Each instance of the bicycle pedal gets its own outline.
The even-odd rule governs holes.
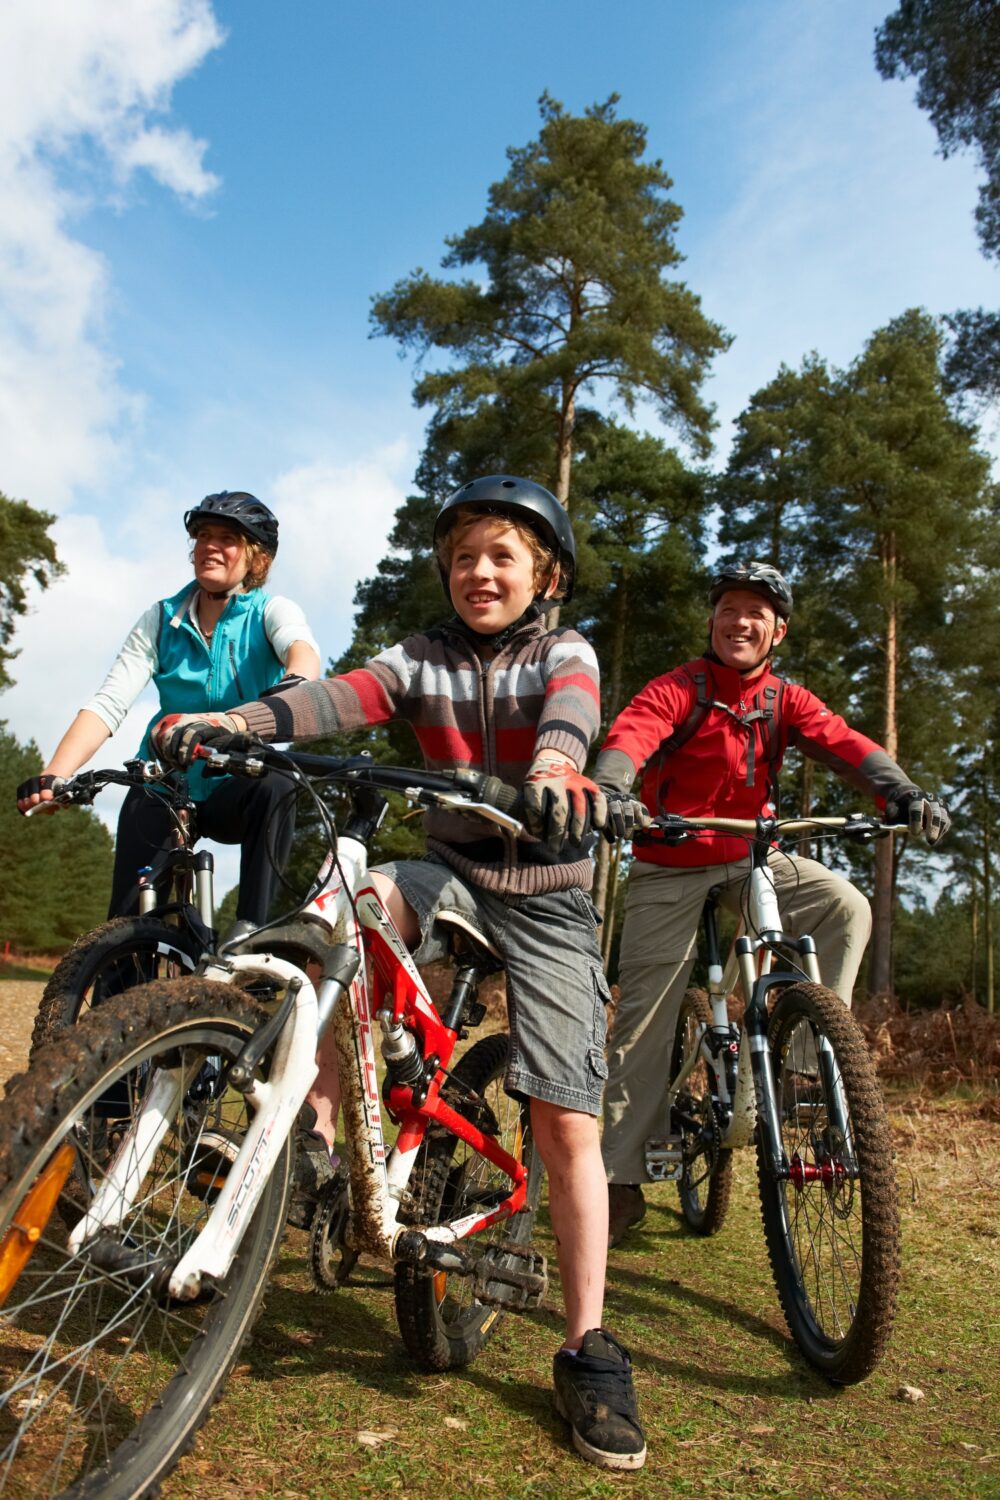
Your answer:
[[[648,1180],[654,1182],[680,1181],[683,1170],[683,1152],[682,1139],[678,1137],[668,1137],[661,1139],[650,1139],[645,1144],[645,1163]]]
[[[496,1242],[472,1267],[472,1288],[474,1296],[481,1302],[510,1310],[521,1311],[540,1306],[548,1288],[547,1260],[545,1256],[531,1247],[509,1240]],[[500,1256],[524,1263],[522,1268],[497,1264]]]

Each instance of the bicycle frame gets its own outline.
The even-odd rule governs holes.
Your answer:
[[[222,953],[202,963],[202,976],[230,984],[249,974],[273,976],[284,984],[287,995],[277,1015],[257,1035],[275,1043],[268,1079],[236,1084],[255,1113],[204,1227],[169,1276],[169,1294],[183,1301],[198,1297],[206,1278],[216,1282],[226,1276],[273,1167],[317,1075],[316,1048],[329,1023],[338,1057],[352,1198],[352,1248],[386,1259],[430,1260],[437,1269],[458,1269],[461,1262],[449,1258],[447,1247],[520,1211],[527,1197],[527,1169],[474,1123],[450,1107],[439,1093],[460,1032],[443,1023],[404,943],[368,875],[366,843],[345,833],[321,872],[322,888],[301,914],[301,931],[314,941],[317,927],[324,933],[323,975],[317,989],[301,967],[269,953]],[[451,1222],[424,1228],[399,1223],[400,1209],[428,1126],[441,1124],[509,1177],[512,1191],[495,1206]],[[87,1213],[69,1237],[74,1252],[101,1230],[121,1226],[190,1081],[177,1070],[158,1069]],[[395,1147],[387,1154],[376,1068],[374,1022],[379,1025],[388,1072],[384,1104],[399,1130]],[[258,1037],[254,1037],[228,1072],[228,1087]],[[520,827],[493,808],[486,809],[492,821]],[[455,796],[454,805],[468,811],[483,807]],[[369,989],[365,955],[372,959],[373,983]]]
[[[672,1111],[682,1086],[702,1059],[711,1069],[721,1125],[721,1147],[736,1150],[751,1144],[759,1121],[768,1169],[778,1178],[788,1179],[793,1173],[783,1148],[767,1037],[768,1027],[767,998],[771,988],[805,980],[822,983],[814,939],[809,935],[797,937],[783,931],[776,888],[768,859],[775,832],[792,833],[823,827],[845,828],[844,818],[820,818],[782,822],[760,817],[754,825],[737,819],[686,819],[687,827],[741,833],[753,830],[747,924],[753,936],[738,931],[725,968],[721,965],[714,904],[710,897],[704,913],[708,962],[708,992],[713,1018],[712,1027],[700,1026],[697,1043],[671,1086],[667,1105]],[[849,1171],[853,1170],[843,1090],[833,1068],[829,1043],[822,1037],[818,1057],[832,1111],[832,1123],[844,1130]],[[746,1001],[741,1029],[729,1022],[727,999],[739,980]]]

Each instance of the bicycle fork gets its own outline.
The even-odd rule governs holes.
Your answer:
[[[271,955],[233,957],[225,970],[208,969],[208,976],[232,981],[235,972],[265,973],[287,985],[287,997],[277,1016],[249,1039],[240,1056],[247,1059],[248,1082],[239,1089],[253,1110],[244,1139],[204,1227],[170,1273],[167,1289],[178,1300],[195,1300],[205,1279],[220,1280],[226,1275],[301,1106],[316,1075],[316,1040],[356,966],[356,957],[346,949],[338,957],[348,961],[341,976],[325,975],[318,993],[296,967]],[[69,1236],[69,1250],[76,1254],[103,1229],[119,1230],[168,1132],[173,1127],[185,1093],[194,1080],[180,1068],[158,1068],[88,1210]],[[270,1082],[253,1076],[254,1055],[271,1045],[272,1023],[277,1035]],[[228,1073],[227,1087],[238,1070],[235,1063]]]

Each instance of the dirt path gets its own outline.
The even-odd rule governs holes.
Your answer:
[[[0,1014],[4,1018],[0,1031],[0,1082],[5,1081],[10,1075],[24,1067],[27,1058],[34,1019],[44,986],[42,981],[0,981]]]

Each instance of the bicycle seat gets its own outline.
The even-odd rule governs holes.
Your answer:
[[[438,912],[434,921],[445,929],[451,953],[454,958],[472,960],[483,975],[499,972],[505,968],[505,963],[500,953],[463,913],[447,909]]]

